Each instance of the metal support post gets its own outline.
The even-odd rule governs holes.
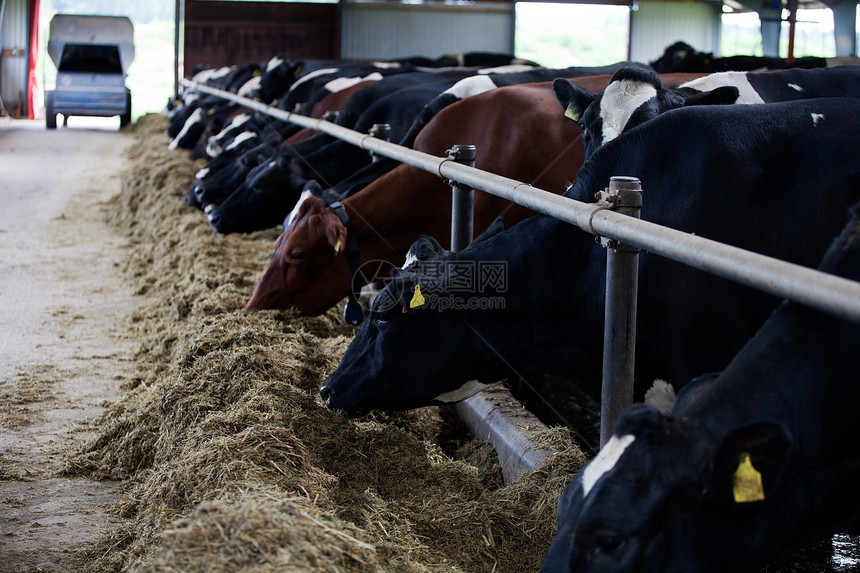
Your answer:
[[[449,179],[448,183],[452,188],[451,250],[458,251],[468,246],[473,238],[474,188]],[[476,149],[475,145],[456,145],[446,153],[449,159],[461,164],[473,167],[475,163]]]
[[[600,442],[601,447],[609,440],[618,417],[633,401],[636,324],[638,284],[639,249],[612,239],[600,237],[600,242],[607,247],[607,259],[602,388],[601,403]],[[597,194],[599,200],[605,201],[613,211],[639,219],[642,202],[641,182],[635,177],[613,177],[607,190]]]
[[[369,131],[369,135],[373,137],[387,142],[390,141],[391,125],[386,123],[374,124]],[[377,161],[382,157],[373,152],[370,152],[373,163]]]

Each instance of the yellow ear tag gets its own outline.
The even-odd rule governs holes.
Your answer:
[[[425,304],[425,297],[421,294],[420,287],[417,283],[414,290],[414,294],[409,306],[410,308],[414,308],[419,307]]]
[[[342,246],[342,242],[339,238],[334,247],[335,254],[339,254],[340,250]]]
[[[579,122],[581,115],[578,110],[573,104],[569,104],[566,109],[564,115],[568,118],[575,122]]]
[[[735,503],[743,503],[761,501],[765,499],[762,481],[761,473],[753,466],[748,453],[744,452],[741,457],[741,460],[733,477],[733,492]]]

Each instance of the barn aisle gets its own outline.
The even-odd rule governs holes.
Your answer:
[[[59,477],[67,451],[92,436],[87,423],[102,412],[106,403],[118,395],[120,384],[132,366],[133,340],[125,338],[127,318],[136,303],[118,267],[125,242],[106,222],[102,204],[119,191],[126,150],[134,138],[118,129],[118,118],[70,118],[69,127],[48,131],[42,121],[0,120],[0,354],[0,571],[75,571],[75,551],[88,542],[97,540],[110,519],[102,510],[115,496],[113,483]]]

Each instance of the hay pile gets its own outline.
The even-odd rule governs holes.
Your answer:
[[[537,570],[553,534],[555,505],[562,488],[585,459],[564,429],[551,430],[542,438],[558,452],[543,469],[505,487],[490,446],[460,435],[447,409],[429,408],[401,414],[377,414],[354,421],[328,411],[317,396],[321,382],[336,366],[354,331],[340,320],[338,310],[313,319],[275,310],[246,315],[241,309],[270,255],[278,230],[239,236],[215,235],[202,214],[182,202],[198,167],[184,153],[168,151],[163,117],[150,114],[133,126],[137,141],[122,192],[110,206],[112,222],[128,236],[131,246],[124,266],[143,302],[130,322],[141,343],[136,377],[125,384],[126,394],[99,422],[100,436],[69,457],[66,473],[124,480],[125,490],[116,510],[128,521],[125,530],[115,531],[90,553],[87,571],[195,572],[378,571],[524,572]]]

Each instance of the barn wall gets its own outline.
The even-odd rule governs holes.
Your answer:
[[[440,5],[363,3],[343,3],[341,39],[341,56],[345,59],[386,59],[416,56],[436,58],[443,55],[469,51],[483,51],[505,53],[513,53],[514,14],[513,3],[479,3],[467,5]]]
[[[15,112],[16,105],[20,96],[23,113],[26,113],[27,107],[26,101],[27,93],[28,63],[28,0],[6,0],[2,26],[0,30],[0,95],[7,110],[11,113]]]
[[[214,67],[268,60],[279,52],[292,59],[337,59],[339,51],[340,5],[335,3],[232,2],[217,2],[202,0],[185,0],[184,53],[184,75],[190,76],[195,65],[199,64]]]
[[[650,62],[662,56],[666,47],[678,41],[684,41],[700,51],[719,53],[719,42],[720,10],[719,6],[696,2],[675,2],[643,1],[638,3],[638,10],[631,12],[631,59],[635,61]]]

